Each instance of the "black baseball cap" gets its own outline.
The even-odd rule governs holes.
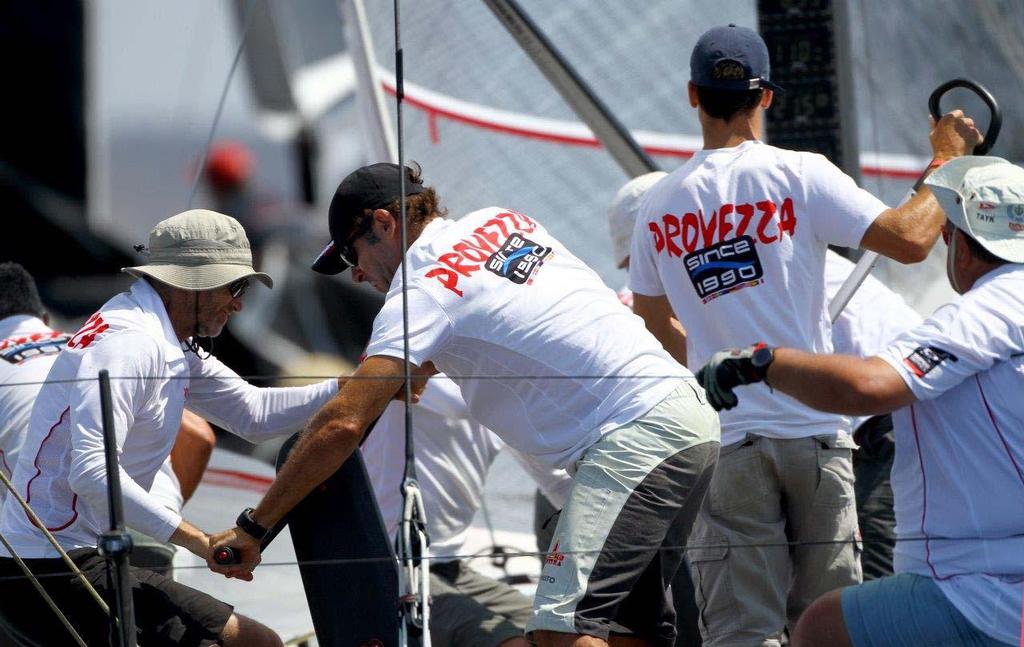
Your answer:
[[[338,187],[330,204],[328,216],[331,241],[317,257],[312,266],[313,271],[329,275],[339,274],[353,266],[351,253],[348,244],[353,233],[352,228],[358,218],[362,217],[366,209],[383,208],[398,200],[401,195],[401,182],[400,167],[392,163],[377,163],[357,169],[344,178]],[[421,180],[415,179],[412,169],[406,166],[405,195],[410,196],[425,191]]]
[[[691,81],[699,87],[738,91],[760,89],[783,90],[769,80],[770,72],[769,54],[766,45],[760,35],[748,28],[730,24],[709,29],[699,39],[692,52],[690,61]],[[737,79],[714,78],[715,66],[724,61],[734,61],[743,68],[745,78]]]

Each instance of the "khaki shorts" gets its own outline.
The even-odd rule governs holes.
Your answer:
[[[723,447],[711,486],[689,539],[691,549],[689,556],[699,615],[699,623],[705,647],[744,645],[778,646],[785,626],[794,627],[801,612],[822,593],[861,582],[859,537],[854,496],[851,449],[835,437],[823,436],[794,439],[777,439],[750,435],[743,441]]]
[[[613,633],[634,634],[658,645],[673,645],[675,637],[675,615],[667,589],[682,559],[686,538],[711,479],[718,453],[719,427],[717,415],[705,401],[702,389],[689,379],[643,417],[609,433],[589,449],[576,466],[574,486],[559,519],[541,576],[528,629],[595,636],[605,640]]]

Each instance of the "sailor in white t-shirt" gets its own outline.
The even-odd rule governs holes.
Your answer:
[[[907,263],[924,259],[938,236],[942,212],[926,190],[898,209],[889,209],[821,155],[775,148],[760,141],[764,110],[770,106],[777,87],[769,79],[768,49],[755,31],[732,25],[710,29],[698,41],[691,55],[690,105],[698,109],[705,147],[646,193],[634,231],[629,271],[635,311],[677,360],[698,368],[718,349],[760,338],[813,352],[831,352],[832,345],[825,305],[824,272],[826,246],[865,247]],[[705,645],[757,644],[779,645],[784,631],[817,596],[834,587],[860,581],[861,571],[855,548],[857,529],[848,420],[815,410],[759,384],[735,409],[708,396],[721,413],[722,445],[720,463],[691,538],[694,545],[755,544],[742,548],[718,548],[690,552]],[[955,113],[943,117],[932,136],[935,156],[944,159],[963,154],[979,139],[971,121]],[[670,324],[673,314],[686,330],[683,334]]]
[[[557,634],[587,635],[606,642],[611,631],[631,630],[654,644],[671,645],[675,639],[674,612],[666,590],[718,454],[718,422],[688,370],[676,363],[597,276],[530,216],[496,206],[475,211],[454,222],[444,218],[434,190],[423,186],[417,172],[383,163],[357,169],[340,183],[328,214],[333,241],[313,267],[330,274],[352,267],[354,280],[368,282],[388,296],[375,321],[366,359],[334,400],[315,416],[254,514],[261,523],[273,524],[322,480],[326,479],[353,450],[369,424],[401,388],[403,373],[403,299],[407,292],[410,360],[420,374],[444,371],[459,387],[473,418],[495,432],[508,445],[550,467],[565,468],[574,476],[574,487],[561,514],[534,603],[529,629],[541,646],[565,639]],[[235,528],[214,539],[240,548],[244,561],[259,548]],[[405,183],[409,247],[403,251],[398,204]],[[408,286],[399,272],[405,250]],[[252,569],[243,565],[222,572],[246,574]]]
[[[750,349],[717,352],[702,372],[707,388],[725,399],[736,398],[735,386],[759,379],[815,408],[856,415],[893,411],[897,446],[892,478],[897,526],[894,575],[825,595],[807,611],[794,636],[794,645],[937,645],[941,644],[1016,645],[1021,637],[1021,611],[1024,598],[1024,506],[1024,360],[1024,169],[995,157],[965,157],[948,162],[926,181],[949,217],[942,234],[947,243],[947,276],[960,296],[870,359],[812,354],[793,349],[761,346],[766,371],[752,372]]]
[[[465,562],[464,546],[472,521],[480,507],[488,469],[500,450],[508,451],[541,488],[552,504],[561,509],[573,484],[564,470],[554,470],[538,465],[528,457],[507,447],[494,433],[472,419],[456,385],[442,374],[430,379],[413,410],[417,479],[423,494],[431,556],[431,635],[433,643],[460,647],[468,645],[502,645],[516,637],[520,640],[530,615],[531,601],[512,586],[473,571]],[[396,401],[387,407],[361,445],[362,455],[387,532],[392,539],[398,531],[402,507],[401,483],[404,471],[405,453],[405,405]]]

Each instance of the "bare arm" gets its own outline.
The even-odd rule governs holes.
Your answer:
[[[366,429],[380,414],[395,395],[402,389],[404,372],[401,360],[384,356],[373,356],[364,361],[352,377],[345,382],[340,391],[311,418],[274,482],[253,513],[254,518],[262,527],[269,528],[278,522],[313,489],[332,475],[356,449]],[[231,577],[247,579],[259,561],[259,542],[238,527],[215,535],[210,546],[231,545],[240,551],[242,564],[234,566],[217,566],[208,561],[213,569]]]
[[[216,439],[213,429],[204,419],[190,411],[184,410],[177,438],[171,452],[171,462],[173,470],[180,484],[183,501],[186,502],[191,498],[201,479],[216,443]]]
[[[934,245],[945,219],[943,211],[928,188],[923,186],[912,199],[899,207],[887,209],[870,225],[861,240],[861,246],[902,263],[915,263],[924,260]],[[933,128],[930,134],[934,160],[943,161],[969,154],[981,139],[972,119],[965,117],[962,111],[956,110],[946,114]]]
[[[850,415],[873,415],[887,413],[915,402],[916,398],[897,371],[884,361],[876,357],[864,358],[842,355],[819,355],[786,348],[777,348],[774,360],[768,368],[766,381],[775,389],[787,394],[815,409]]]
[[[643,319],[647,328],[678,363],[686,366],[687,357],[686,350],[686,333],[681,323],[676,319],[674,311],[666,296],[648,296],[634,293],[634,313]]]

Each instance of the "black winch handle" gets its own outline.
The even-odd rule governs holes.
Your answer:
[[[967,88],[972,91],[983,100],[990,110],[990,118],[987,131],[984,135],[983,141],[976,146],[973,152],[974,155],[986,155],[995,143],[1001,129],[1002,117],[998,104],[992,94],[980,84],[965,78],[958,78],[946,82],[937,87],[929,97],[928,104],[931,115],[938,121],[941,117],[940,100],[949,90],[959,87]]]

